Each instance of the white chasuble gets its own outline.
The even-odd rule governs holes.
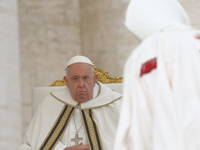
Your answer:
[[[94,90],[98,93],[96,97],[84,103],[79,104],[71,98],[69,91],[67,87],[59,91],[54,92],[49,94],[40,105],[30,124],[26,133],[23,139],[24,143],[21,147],[21,150],[56,149],[56,150],[63,149],[67,147],[72,146],[78,143],[83,142],[83,144],[89,144],[90,150],[99,150],[97,149],[111,150],[113,149],[114,141],[117,128],[119,113],[120,112],[121,96],[118,92],[116,92],[104,85],[100,83],[94,87],[96,89],[99,85],[99,90]],[[76,134],[76,130],[79,130],[77,136]]]
[[[115,150],[126,150],[130,149],[137,150],[200,150],[200,92],[200,71],[199,67],[200,63],[200,40],[194,37],[200,32],[189,27],[173,26],[174,27],[169,27],[151,36],[142,42],[132,54],[129,58],[126,64],[124,76],[124,81],[123,102],[116,141],[115,144]],[[154,67],[154,64],[152,60],[156,60],[156,64]],[[144,72],[142,70],[146,64],[146,68]]]

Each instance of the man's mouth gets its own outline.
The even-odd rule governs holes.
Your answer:
[[[86,93],[86,91],[79,91],[77,92],[81,94],[82,93]]]

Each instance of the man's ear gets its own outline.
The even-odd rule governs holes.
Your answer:
[[[68,84],[68,80],[66,76],[64,76],[63,79],[65,82],[67,86]]]
[[[96,83],[98,78],[98,75],[96,73],[94,76],[94,83]]]

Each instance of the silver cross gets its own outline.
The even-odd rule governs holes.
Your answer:
[[[71,139],[72,142],[75,142],[75,145],[78,145],[81,140],[82,142],[83,138],[81,137],[79,137],[78,133],[76,133],[74,138]]]

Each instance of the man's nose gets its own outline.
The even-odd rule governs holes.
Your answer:
[[[82,79],[80,79],[78,83],[79,88],[80,87],[83,87],[84,85],[84,83]]]

